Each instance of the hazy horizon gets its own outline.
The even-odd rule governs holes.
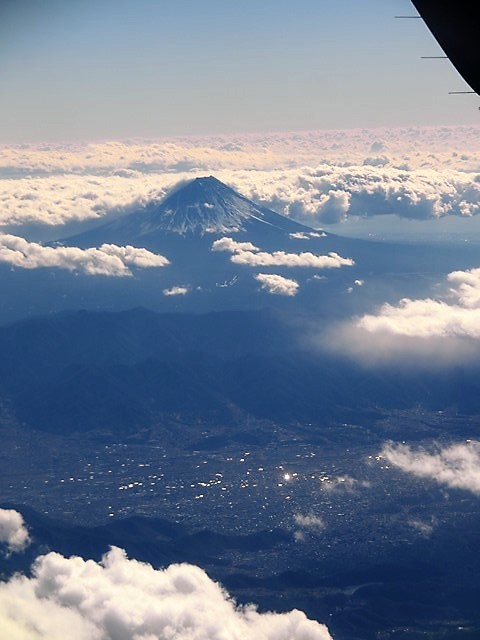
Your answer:
[[[301,0],[293,6],[284,0],[259,3],[248,0],[240,5],[211,0],[200,3],[183,0],[174,4],[144,0],[69,2],[47,0],[41,4],[26,0],[22,3],[7,1],[0,6],[0,57],[3,63],[0,75],[4,95],[0,109],[0,142],[11,144],[146,137],[184,136],[286,131],[467,124],[478,123],[477,96],[449,96],[448,91],[468,88],[448,60],[420,60],[421,56],[443,53],[422,20],[400,20],[394,16],[416,14],[410,0],[356,2],[352,0],[323,1]]]

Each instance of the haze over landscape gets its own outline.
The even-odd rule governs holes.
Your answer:
[[[468,89],[421,19],[395,19],[417,13],[410,0],[315,2],[177,2],[8,0],[0,4],[0,54],[5,98],[0,106],[0,460],[0,631],[11,640],[191,640],[468,640],[478,637],[480,448],[480,348],[480,130],[477,95],[447,93]]]

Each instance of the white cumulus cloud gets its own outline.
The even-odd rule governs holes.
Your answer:
[[[221,251],[233,253],[244,251],[254,252],[259,250],[253,243],[249,242],[240,242],[236,241],[228,237],[224,237],[213,242],[212,247],[212,251],[221,252]]]
[[[21,514],[12,509],[0,509],[0,543],[6,544],[9,552],[16,552],[21,551],[27,547],[30,542],[29,534]]]
[[[376,315],[366,315],[358,320],[358,326],[371,333],[382,332],[404,336],[426,338],[433,337],[465,335],[476,338],[480,337],[480,309],[467,309],[460,305],[450,304],[444,301],[432,299],[422,299],[414,300],[406,298],[401,300],[397,305],[384,304]]]
[[[8,234],[0,234],[0,261],[22,269],[53,268],[59,268],[74,271],[81,271],[89,275],[100,275],[121,277],[132,275],[129,266],[141,268],[163,267],[169,264],[168,259],[161,255],[153,253],[143,248],[136,248],[128,245],[123,247],[111,244],[104,244],[97,248],[82,249],[75,247],[53,246],[44,246],[35,242],[29,242],[23,238]]]
[[[298,290],[299,286],[297,281],[275,274],[269,274],[258,273],[254,277],[261,284],[261,288],[274,295],[295,296]]]
[[[413,359],[437,366],[476,359],[480,348],[480,268],[452,272],[448,275],[441,292],[435,297],[419,299],[402,298],[397,304],[384,303],[374,313],[366,314],[343,324],[330,331],[326,342],[330,342],[330,347],[349,354],[364,362],[371,363],[387,361],[391,359],[404,360]]]
[[[66,558],[54,552],[38,558],[33,568],[32,577],[17,575],[0,585],[0,625],[3,634],[12,640],[110,640],[332,640],[325,626],[307,618],[301,611],[295,610],[285,613],[259,613],[253,605],[238,607],[225,590],[198,567],[186,564],[172,565],[165,569],[156,570],[149,565],[128,559],[122,549],[112,548],[99,563],[77,557]]]
[[[212,243],[212,251],[223,251],[232,253],[231,261],[236,264],[252,266],[271,266],[325,268],[339,268],[343,266],[350,266],[354,265],[354,261],[349,258],[345,258],[334,252],[329,252],[328,255],[317,255],[310,252],[292,253],[288,253],[284,251],[275,251],[271,253],[262,251],[250,242],[238,242],[228,237],[224,237]]]
[[[232,254],[231,261],[237,264],[252,266],[273,266],[296,267],[306,267],[326,269],[329,268],[339,268],[343,266],[350,266],[354,265],[354,261],[349,258],[345,258],[334,252],[329,252],[328,255],[317,255],[310,252],[302,252],[298,254],[281,251],[275,251],[271,253],[258,251],[259,252],[246,251],[242,251]]]
[[[190,291],[189,287],[185,286],[172,286],[174,287],[164,289],[162,293],[166,296],[176,296],[180,295],[181,296],[185,295]]]
[[[414,450],[406,444],[386,443],[380,454],[389,463],[414,476],[431,480],[449,487],[467,490],[480,496],[480,441],[470,441],[439,448],[431,452],[421,448]]]

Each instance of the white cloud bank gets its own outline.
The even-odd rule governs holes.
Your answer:
[[[128,559],[122,549],[112,548],[99,563],[77,557],[67,558],[53,552],[37,559],[31,578],[19,575],[0,585],[0,626],[5,637],[16,640],[116,640],[332,640],[325,626],[309,619],[297,609],[283,614],[257,612],[254,606],[238,607],[221,586],[213,581],[198,567],[186,564],[172,565],[162,570],[155,570],[149,565]]]
[[[267,274],[259,273],[254,276],[257,281],[261,284],[261,289],[265,290],[270,294],[275,295],[294,296],[298,293],[299,283],[295,280],[286,278],[276,274]]]
[[[469,441],[465,443],[457,444],[438,449],[432,453],[423,449],[413,450],[405,444],[386,443],[379,455],[391,464],[417,477],[428,479],[452,488],[463,489],[480,496],[480,441]]]
[[[367,363],[373,363],[396,359],[424,359],[426,363],[441,365],[477,359],[480,347],[480,267],[468,270],[451,272],[444,283],[443,294],[435,298],[416,299],[404,298],[396,304],[383,304],[375,313],[364,315],[333,329],[328,336],[331,348],[337,349]]]
[[[168,259],[161,255],[153,253],[143,248],[136,248],[128,245],[123,247],[111,244],[104,244],[97,248],[80,249],[76,247],[50,246],[44,246],[38,243],[28,241],[21,237],[8,234],[0,234],[0,261],[22,269],[51,268],[59,268],[71,271],[80,271],[90,275],[98,275],[122,277],[133,275],[128,266],[143,268],[163,267],[169,264]]]
[[[69,222],[97,219],[113,211],[135,209],[150,201],[161,199],[176,182],[212,173],[247,196],[273,209],[314,226],[342,221],[349,217],[391,214],[417,219],[436,218],[448,215],[471,216],[480,213],[480,127],[423,128],[425,129],[325,131],[260,135],[161,140],[108,141],[101,143],[77,145],[28,145],[0,147],[0,225],[61,225]],[[372,155],[378,149],[382,150],[381,156]]]
[[[30,540],[28,531],[21,514],[14,510],[10,509],[0,509],[0,543],[6,544],[8,552],[18,552],[23,550],[29,545]]]

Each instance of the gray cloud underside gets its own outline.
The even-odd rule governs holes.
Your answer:
[[[113,640],[233,640],[332,640],[326,627],[309,619],[297,609],[283,614],[257,612],[254,606],[238,607],[220,585],[211,580],[204,571],[194,565],[172,565],[165,569],[155,570],[149,565],[128,559],[122,549],[112,548],[99,563],[77,557],[67,558],[52,552],[37,559],[32,577],[18,575],[0,585],[0,626],[5,637],[11,640]]]

